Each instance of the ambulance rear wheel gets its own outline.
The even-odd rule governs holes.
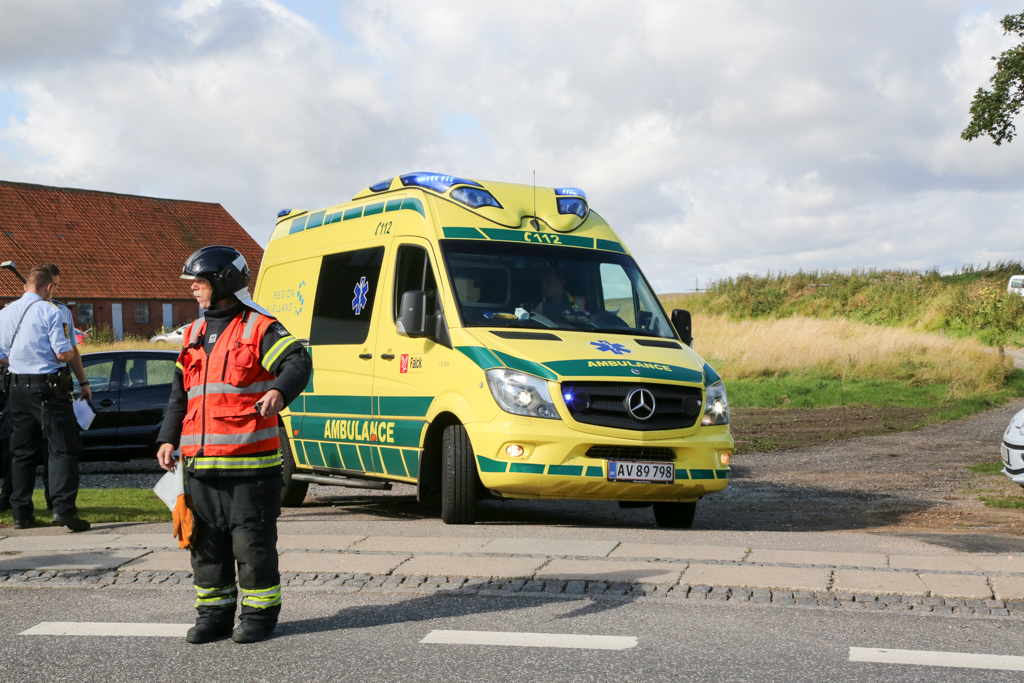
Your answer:
[[[684,503],[654,502],[653,510],[657,526],[663,528],[686,529],[691,527],[695,515],[696,501]]]
[[[281,490],[281,506],[286,507],[297,507],[301,506],[308,490],[309,482],[292,480],[292,475],[297,472],[293,454],[286,432],[281,428],[280,433],[281,450],[283,462],[282,471],[283,486]]]
[[[441,520],[447,524],[472,524],[476,521],[479,479],[477,474],[472,447],[465,429],[462,425],[457,424],[446,427],[442,437],[442,471]]]

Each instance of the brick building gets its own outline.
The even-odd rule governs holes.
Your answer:
[[[200,312],[186,282],[180,279],[182,262],[199,247],[224,243],[240,250],[250,266],[254,286],[264,250],[258,244],[219,204],[155,198],[0,181],[0,261],[12,261],[23,276],[39,262],[54,262],[62,271],[57,299],[69,306],[79,328],[112,327],[118,339],[127,334],[148,337],[163,327],[172,329],[197,318]],[[23,295],[22,283],[11,270],[0,269],[0,306]]]

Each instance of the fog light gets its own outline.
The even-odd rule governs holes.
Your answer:
[[[732,453],[728,452],[722,452],[720,455],[720,459],[722,466],[728,466],[730,462]]]
[[[505,450],[506,454],[510,457],[517,458],[523,456],[525,451],[524,451],[523,447],[515,444],[509,444]]]

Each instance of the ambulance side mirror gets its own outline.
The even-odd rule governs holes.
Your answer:
[[[403,293],[396,323],[397,332],[402,335],[414,338],[427,336],[425,311],[426,307],[426,293],[421,290],[412,290]]]
[[[674,309],[671,314],[671,321],[677,332],[684,343],[692,347],[693,338],[692,331],[692,320],[690,312],[684,309]]]

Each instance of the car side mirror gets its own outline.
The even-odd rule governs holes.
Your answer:
[[[671,319],[672,323],[683,342],[687,345],[692,347],[693,338],[692,331],[692,320],[690,312],[684,309],[674,309],[671,314]]]
[[[403,293],[396,325],[397,333],[413,338],[427,336],[425,311],[426,307],[426,293],[422,290],[411,290]]]

